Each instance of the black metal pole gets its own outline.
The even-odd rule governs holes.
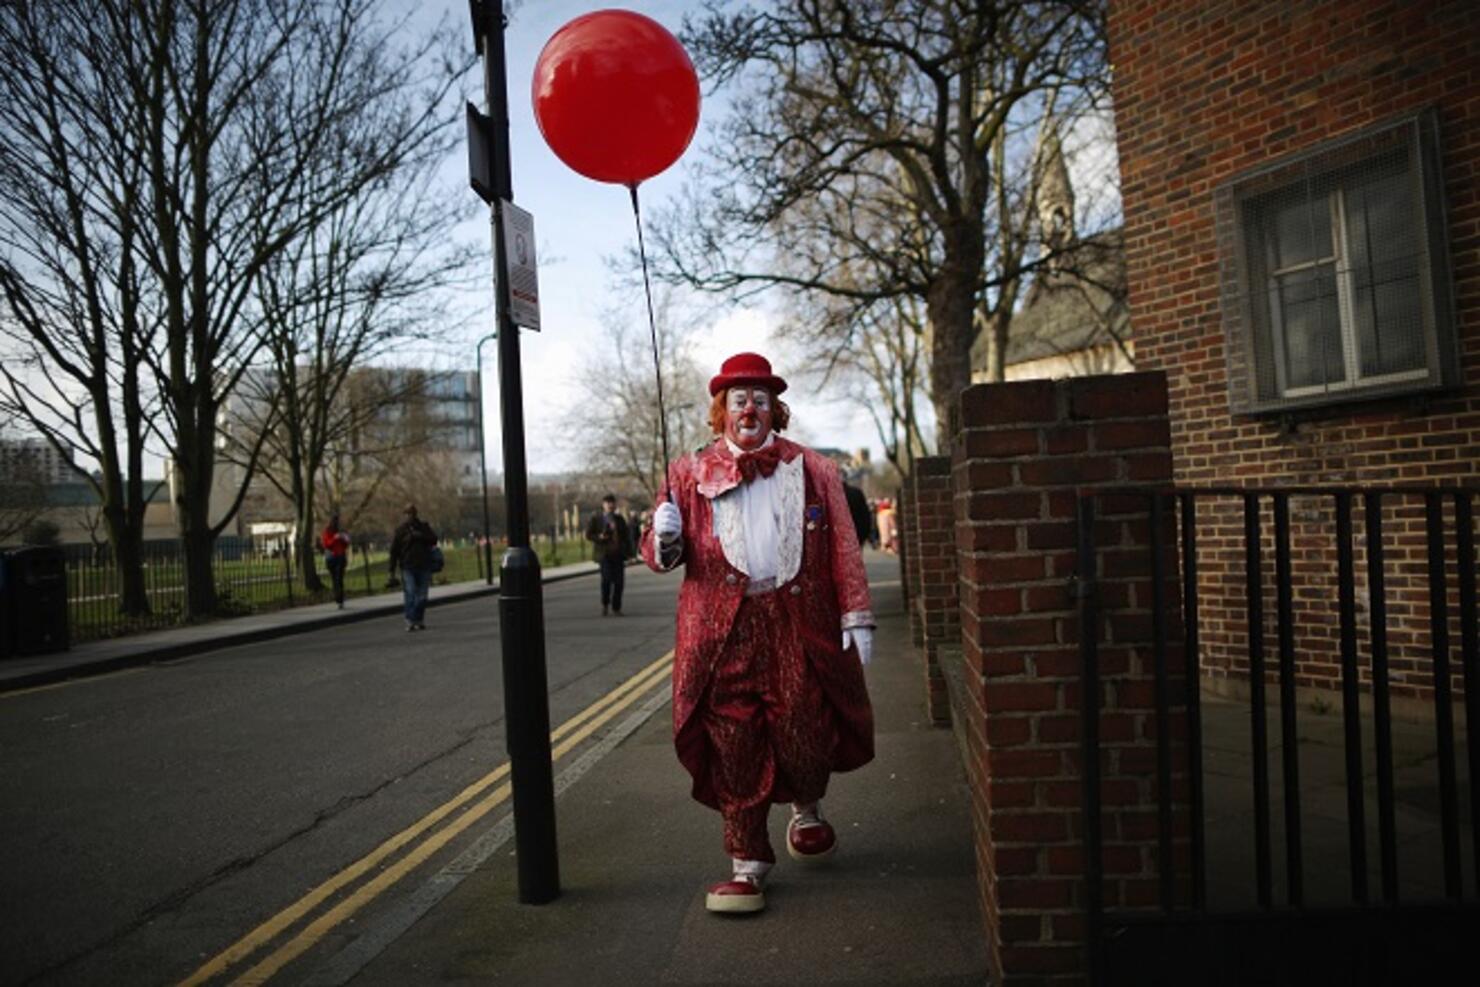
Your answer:
[[[1272,879],[1270,837],[1270,823],[1263,625],[1262,554],[1259,495],[1247,492],[1244,497],[1246,556],[1246,594],[1247,598],[1252,770],[1254,784],[1256,875],[1258,903],[1261,908],[1270,908],[1272,903]]]
[[[1353,901],[1365,905],[1368,900],[1368,877],[1366,855],[1364,778],[1362,768],[1361,718],[1359,701],[1360,689],[1358,678],[1351,506],[1353,494],[1349,491],[1338,491],[1334,496],[1338,561],[1338,601],[1340,632],[1350,864]]]
[[[1276,492],[1273,497],[1275,529],[1277,616],[1278,628],[1282,772],[1285,822],[1287,899],[1291,906],[1303,905],[1303,852],[1299,776],[1299,751],[1296,700],[1292,560],[1288,493]]]
[[[1443,873],[1446,897],[1456,901],[1462,899],[1462,868],[1460,856],[1456,772],[1452,718],[1448,601],[1442,495],[1436,490],[1425,495],[1429,572],[1431,635],[1433,654],[1433,684],[1441,814],[1441,834],[1444,857]]]
[[[1385,903],[1396,904],[1398,900],[1398,882],[1394,802],[1385,578],[1384,563],[1381,492],[1372,489],[1364,494],[1366,525],[1372,691],[1378,789],[1378,810],[1383,896]]]
[[[1476,555],[1474,540],[1472,495],[1467,491],[1455,491],[1454,496],[1462,642],[1461,658],[1464,675],[1468,757],[1471,810],[1472,864],[1475,868],[1477,887],[1480,887],[1480,813],[1475,812],[1476,794],[1480,789],[1480,674],[1480,622],[1477,618]]]
[[[482,511],[484,543],[481,550],[482,568],[488,586],[493,584],[491,548],[491,533],[487,475],[485,426],[483,409],[484,395],[482,384],[482,363],[481,350],[484,343],[491,339],[497,339],[497,333],[491,333],[479,339],[476,348],[477,380],[477,415],[479,434],[480,468],[482,500]]]
[[[542,905],[560,894],[554,806],[540,564],[530,545],[519,335],[511,320],[502,202],[512,200],[504,36],[505,20],[499,7],[485,0],[474,3],[475,29],[483,55],[485,90],[489,114],[494,190],[492,226],[495,256],[495,297],[508,547],[501,560],[499,605],[507,742],[513,795],[519,902]]]

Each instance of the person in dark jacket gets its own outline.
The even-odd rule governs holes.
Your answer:
[[[415,504],[408,504],[404,510],[405,519],[395,532],[391,545],[389,562],[392,577],[399,567],[403,592],[405,618],[408,632],[425,629],[424,617],[432,575],[432,549],[438,544],[437,536],[429,524],[419,518]]]
[[[616,510],[617,502],[614,494],[609,493],[603,499],[603,511],[592,516],[587,526],[586,537],[593,542],[596,559],[600,565],[601,579],[600,587],[603,617],[610,613],[621,616],[626,561],[630,553],[631,542],[627,520]]]
[[[872,521],[873,513],[868,504],[867,498],[862,490],[844,480],[843,487],[849,510],[858,538],[860,547],[868,541],[872,527]]]

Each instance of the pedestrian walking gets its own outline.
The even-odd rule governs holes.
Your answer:
[[[350,537],[342,528],[340,514],[336,511],[332,515],[321,536],[321,542],[325,555],[325,563],[331,579],[333,593],[337,608],[341,610],[345,608],[345,576],[348,560]]]
[[[872,522],[872,513],[869,508],[867,499],[862,489],[844,480],[843,487],[851,518],[854,524],[860,547],[868,540]]]
[[[882,550],[892,554],[897,552],[897,545],[896,541],[897,529],[895,512],[891,499],[885,498],[880,500],[877,515],[877,524],[880,536],[880,546]]]
[[[587,526],[586,537],[593,542],[595,555],[600,567],[600,591],[603,617],[612,613],[618,616],[622,615],[622,601],[625,577],[625,568],[630,546],[629,526],[626,520],[617,510],[617,501],[614,494],[608,493],[603,499],[602,511],[592,516]]]
[[[660,573],[684,566],[672,683],[675,742],[679,759],[692,776],[694,798],[720,812],[731,877],[708,888],[705,907],[717,913],[755,912],[764,908],[763,882],[775,859],[767,828],[771,803],[791,804],[785,844],[791,858],[808,864],[832,855],[838,843],[835,828],[823,817],[820,804],[832,773],[861,767],[874,757],[873,718],[862,669],[870,659],[874,621],[859,542],[837,467],[832,461],[777,434],[788,425],[789,409],[777,397],[787,387],[763,356],[747,352],[727,359],[709,385],[714,443],[669,465],[668,483],[642,547],[646,564]]]
[[[415,504],[408,504],[404,510],[404,520],[394,533],[390,551],[389,566],[393,577],[399,567],[404,603],[404,613],[408,632],[426,629],[424,620],[433,569],[433,551],[438,541],[437,536],[429,524],[419,518]]]

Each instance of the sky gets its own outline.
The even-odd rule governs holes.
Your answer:
[[[543,46],[559,28],[580,15],[615,5],[587,0],[515,0],[505,36],[514,202],[532,215],[539,254],[540,332],[521,332],[527,460],[531,474],[577,471],[580,464],[562,442],[558,427],[562,414],[578,401],[575,370],[606,341],[601,315],[612,308],[623,314],[628,325],[646,337],[646,310],[641,290],[619,289],[606,263],[637,245],[627,188],[590,180],[569,169],[547,146],[535,121],[530,93],[534,65]],[[771,357],[777,374],[795,380],[800,369],[787,363],[785,328],[762,296],[742,308],[717,304],[717,298],[705,298],[704,315],[687,340],[702,369],[713,374],[728,355],[748,349]],[[1118,174],[1112,119],[1106,114],[1081,120],[1064,139],[1082,229],[1100,229],[1106,216],[1119,217]],[[868,450],[874,463],[884,462],[882,445],[868,412],[835,391],[821,393],[794,387],[785,394],[793,413],[792,436],[815,446]],[[640,185],[643,214],[650,217],[681,190],[687,166],[694,163],[729,110],[724,92],[702,95],[699,128],[686,153],[672,168]],[[444,17],[472,43],[467,0],[388,0],[392,10],[411,11],[412,25],[427,29]],[[485,418],[489,471],[502,473],[494,346],[484,346]],[[648,15],[677,35],[684,14],[697,9],[695,0],[625,0],[621,6]],[[468,334],[459,368],[472,369],[474,342],[493,327],[491,275]],[[458,238],[489,245],[490,273],[492,249],[486,212],[457,231]],[[471,198],[464,148],[449,164],[449,184]],[[480,68],[470,80],[470,96],[484,109]],[[708,395],[670,395],[672,406]],[[920,410],[927,420],[933,416],[927,401]]]
[[[592,181],[569,169],[545,144],[534,117],[530,94],[534,64],[546,41],[564,24],[582,14],[614,5],[570,0],[526,0],[513,11],[506,34],[512,178],[515,203],[533,215],[536,241],[542,258],[539,270],[541,331],[521,333],[521,355],[525,396],[526,456],[531,473],[565,472],[579,467],[559,441],[557,426],[561,412],[577,400],[572,375],[588,354],[605,342],[600,320],[602,311],[616,306],[646,336],[646,307],[641,291],[618,292],[605,262],[636,245],[636,232],[626,187]],[[761,306],[719,311],[689,339],[702,367],[712,374],[726,356],[749,349],[772,356],[778,373],[785,378],[789,369],[776,358],[775,321]],[[847,402],[792,390],[786,395],[802,440],[851,450],[868,446],[875,461],[882,459],[882,448],[869,418]],[[693,159],[726,109],[721,100],[702,98],[699,130],[684,157],[667,171],[641,184],[639,191],[644,215],[653,215],[681,186],[685,161]],[[493,345],[484,345],[485,416],[489,470],[502,472],[502,449],[498,432],[497,375]],[[679,0],[629,0],[621,6],[646,14],[677,34],[684,12],[696,6]],[[439,2],[420,5],[428,24],[444,14],[471,34],[466,2]],[[491,279],[484,321],[469,330],[465,367],[472,368],[475,339],[493,327]],[[458,231],[458,236],[491,244],[486,217]],[[449,164],[459,171],[468,197],[464,158]],[[475,101],[485,110],[479,85]]]

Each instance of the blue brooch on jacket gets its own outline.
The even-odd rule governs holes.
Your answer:
[[[821,505],[809,505],[806,509],[805,513],[807,530],[815,530],[823,515],[823,509]]]

